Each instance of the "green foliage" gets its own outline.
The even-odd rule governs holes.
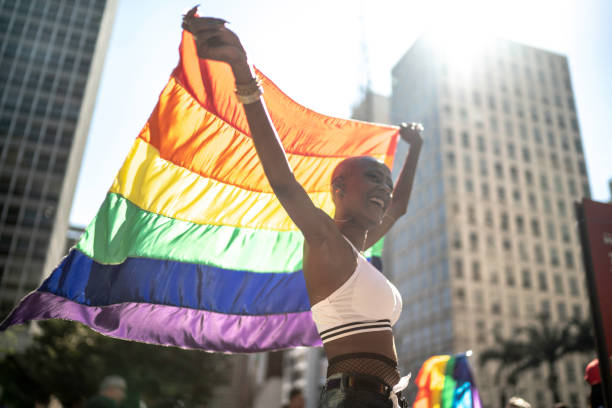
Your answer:
[[[548,315],[539,315],[536,322],[518,328],[510,338],[503,338],[496,332],[496,345],[483,351],[480,355],[479,364],[483,366],[492,361],[498,362],[498,367],[495,378],[497,384],[500,384],[500,380],[503,374],[506,382],[502,385],[502,392],[505,385],[515,386],[520,375],[526,371],[536,369],[543,365],[548,366],[548,384],[554,402],[559,402],[558,379],[556,368],[556,363],[568,354],[579,352],[586,353],[594,350],[594,337],[592,333],[592,325],[590,321],[576,319],[560,324],[553,324]]]
[[[134,402],[141,398],[152,408],[169,405],[173,401],[182,400],[186,407],[205,404],[211,396],[213,387],[226,379],[223,370],[226,360],[224,356],[201,351],[159,346],[115,339],[98,334],[78,323],[59,320],[50,320],[39,323],[42,332],[35,337],[32,344],[23,352],[7,354],[0,363],[0,382],[3,388],[2,403],[8,407],[31,407],[34,401],[45,401],[50,394],[56,395],[66,407],[78,407],[85,399],[96,394],[100,381],[107,375],[116,374],[126,378],[129,393],[137,398],[130,398]]]

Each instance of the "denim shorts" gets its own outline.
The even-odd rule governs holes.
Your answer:
[[[343,385],[338,388],[328,390],[325,388],[323,389],[318,407],[321,408],[393,408],[393,402],[387,397],[376,392],[372,391],[345,388]],[[341,378],[343,374],[339,373],[331,376],[327,379]]]

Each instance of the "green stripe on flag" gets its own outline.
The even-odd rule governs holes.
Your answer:
[[[109,192],[96,216],[87,228],[77,245],[78,249],[99,263],[106,264],[120,264],[128,257],[141,257],[209,265],[225,269],[259,272],[288,273],[302,269],[302,258],[303,236],[299,231],[283,231],[261,230],[212,225],[204,225],[178,220],[143,210],[120,195]],[[383,240],[379,240],[370,250],[365,252],[365,256],[381,256]]]
[[[260,230],[222,226],[197,224],[178,220],[143,210],[119,195],[109,192],[97,215],[88,227],[77,245],[78,249],[99,263],[108,264],[120,264],[128,257],[142,257],[210,265],[225,269],[259,272],[288,273],[302,269],[302,257],[303,235],[298,231],[282,231]]]

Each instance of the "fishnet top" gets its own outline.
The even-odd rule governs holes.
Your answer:
[[[327,371],[327,377],[340,373],[348,373],[370,375],[378,378],[391,387],[398,383],[400,376],[396,362],[383,355],[372,353],[352,353],[335,357],[329,360],[329,365]]]

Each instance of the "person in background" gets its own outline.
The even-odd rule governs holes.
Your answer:
[[[585,370],[585,381],[587,381],[591,387],[590,393],[588,397],[588,406],[594,408],[604,408],[602,385],[598,359],[593,359],[587,366]]]
[[[120,408],[126,396],[127,385],[125,380],[121,377],[116,375],[112,375],[104,378],[100,385],[99,394],[91,398],[86,403],[85,408]]]
[[[302,390],[298,388],[292,388],[289,394],[289,403],[288,408],[304,408],[305,406],[305,401],[302,392]]]
[[[511,398],[510,399],[506,407],[507,408],[531,408],[531,404],[529,403],[525,400],[519,397],[515,396]]]

